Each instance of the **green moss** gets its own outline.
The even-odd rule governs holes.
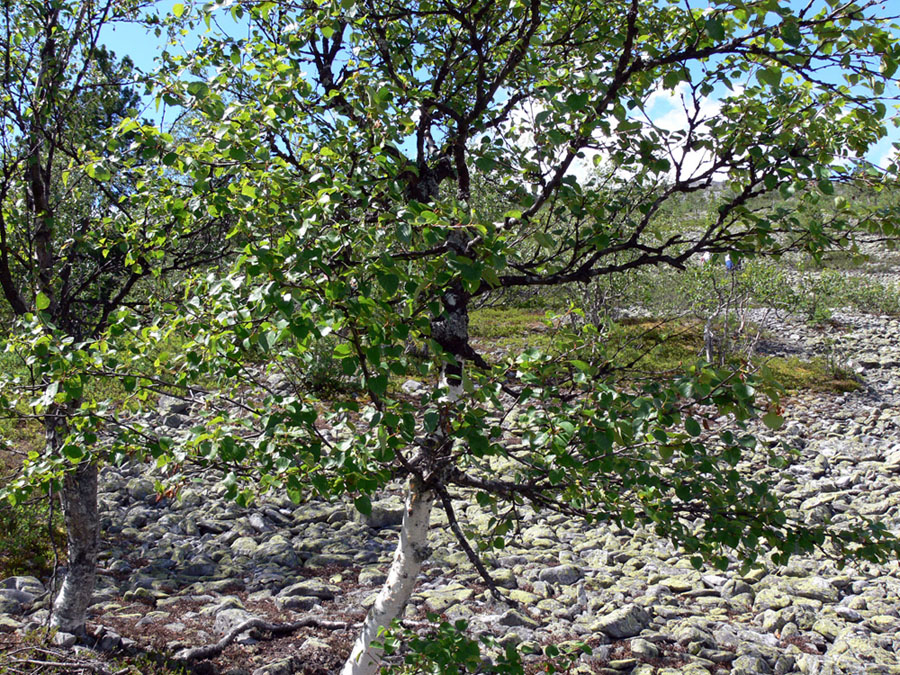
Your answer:
[[[623,321],[609,325],[602,335],[594,338],[593,344],[579,346],[579,358],[595,362],[606,358],[615,377],[624,384],[638,377],[655,377],[682,371],[702,357],[704,323],[696,320],[660,321],[641,319]],[[476,349],[500,351],[515,355],[531,346],[552,353],[560,348],[554,346],[554,330],[543,313],[518,309],[482,309],[472,313],[470,331]],[[753,357],[753,364],[758,365],[764,362],[788,392],[809,391],[839,392],[852,391],[862,386],[853,376],[821,358],[806,361],[796,358],[773,358]],[[737,356],[731,358],[731,365],[737,367],[743,365]]]
[[[610,328],[607,340],[607,348],[611,366],[615,369],[636,370],[646,373],[664,373],[683,370],[687,366],[696,362],[701,352],[703,345],[702,335],[703,327],[699,322],[674,322],[633,321],[615,324]]]
[[[793,393],[804,390],[827,392],[842,392],[853,391],[862,387],[861,383],[845,371],[832,367],[825,359],[817,358],[808,361],[804,361],[795,357],[789,358],[773,358],[766,361],[768,368],[787,391]]]
[[[546,318],[543,313],[527,309],[513,309],[481,308],[470,313],[469,333],[474,338],[513,338],[536,332],[543,332],[547,331]]]

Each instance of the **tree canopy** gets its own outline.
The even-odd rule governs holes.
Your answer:
[[[897,28],[878,2],[800,4],[714,0],[700,10],[682,2],[382,1],[285,2],[178,3],[167,21],[175,41],[183,30],[201,32],[197,48],[164,52],[155,91],[158,103],[183,111],[184,136],[178,139],[132,119],[121,120],[106,150],[83,155],[85,172],[106,187],[130,175],[128,203],[171,224],[153,229],[133,212],[122,216],[137,233],[120,247],[129,265],[140,266],[147,236],[164,247],[173,233],[201,232],[209,222],[228,223],[228,240],[242,246],[231,270],[205,271],[186,286],[185,301],[159,322],[190,336],[181,360],[163,373],[176,386],[198,383],[242,401],[240,412],[215,409],[186,448],[154,442],[153,454],[221,466],[233,496],[248,500],[254,489],[284,488],[293,499],[349,494],[364,512],[378,488],[409,479],[408,510],[393,574],[381,595],[347,671],[378,661],[371,639],[398,614],[423,559],[431,502],[438,502],[472,561],[491,582],[453,512],[453,498],[469,494],[495,515],[479,546],[501,548],[519,510],[527,504],[595,522],[650,523],[697,561],[726,566],[733,551],[749,564],[772,552],[774,561],[821,546],[835,554],[881,560],[899,547],[877,522],[843,530],[789,519],[764,481],[735,469],[745,454],[760,451],[747,425],[756,418],[778,427],[779,388],[764,373],[693,363],[668,380],[624,381],[611,371],[602,332],[588,321],[574,320],[550,350],[531,348],[499,360],[478,353],[468,341],[468,307],[482,298],[525,288],[555,288],[644,267],[684,267],[701,252],[746,257],[853,247],[859,236],[893,236],[898,212],[847,199],[836,187],[896,188],[897,171],[872,168],[864,156],[887,133],[900,49]],[[364,395],[323,405],[311,391],[272,387],[272,374],[308,368],[325,347]],[[704,190],[716,201],[712,216],[699,227],[671,227],[664,217],[668,204]],[[666,125],[652,109],[661,95],[676,102],[680,122]],[[413,396],[400,392],[396,381],[412,373],[431,385]],[[216,28],[225,10],[247,29],[240,38]],[[730,415],[732,425],[707,429],[704,420]],[[51,307],[56,297],[41,289],[37,309]],[[771,463],[788,461],[780,450],[772,449]],[[816,217],[827,199],[829,218]]]
[[[327,336],[345,375],[358,378],[366,397],[333,405],[324,415],[306,392],[260,396],[257,413],[206,426],[195,440],[198,455],[254,469],[229,473],[236,496],[243,478],[285,487],[292,496],[349,493],[364,512],[374,491],[399,477],[411,479],[408,532],[415,530],[414,505],[437,500],[455,525],[451,497],[469,489],[496,517],[480,545],[500,546],[524,503],[593,521],[650,522],[694,556],[725,566],[731,549],[750,562],[771,551],[776,561],[822,545],[837,554],[880,558],[897,545],[875,522],[840,531],[789,520],[764,482],[734,469],[756,443],[744,425],[757,416],[777,427],[778,390],[761,374],[695,365],[673,379],[628,386],[611,376],[602,354],[583,358],[585,343],[603,343],[595,329],[583,322],[549,352],[531,348],[498,363],[480,356],[468,341],[468,308],[477,298],[510,289],[574,284],[644,266],[684,267],[698,252],[729,253],[737,258],[851,246],[860,234],[892,235],[898,214],[835,197],[835,185],[858,184],[877,190],[896,178],[869,167],[863,155],[888,132],[887,97],[898,62],[897,30],[874,3],[790,5],[774,2],[713,2],[701,11],[679,2],[632,2],[597,3],[447,2],[235,3],[229,11],[249,26],[247,38],[210,32],[192,54],[167,60],[182,73],[166,82],[162,99],[190,110],[199,138],[173,165],[196,176],[197,201],[230,213],[249,242],[230,277],[203,280],[197,314],[186,321],[199,337],[186,359],[199,373],[222,372],[228,382],[247,370],[247,353],[264,360],[270,370],[290,363],[304,365]],[[669,201],[722,183],[713,217],[699,229],[666,229],[659,221]],[[662,93],[680,102],[684,121],[673,128],[656,120],[650,108]],[[403,396],[392,382],[410,371],[441,381],[422,395]],[[731,415],[736,425],[705,435],[700,422],[712,412]],[[182,6],[179,20],[206,21],[215,8]],[[389,581],[370,628],[391,619]],[[428,345],[432,358],[422,363],[412,356],[409,344]],[[813,217],[823,200],[834,201],[827,223]],[[459,542],[478,566],[477,555],[457,526]],[[208,176],[228,178],[224,191],[211,187]]]

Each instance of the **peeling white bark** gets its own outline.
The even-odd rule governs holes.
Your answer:
[[[372,645],[373,641],[379,639],[379,631],[390,625],[391,621],[401,615],[411,596],[422,565],[431,554],[427,544],[431,510],[434,500],[434,493],[423,489],[416,479],[412,479],[409,485],[405,511],[402,523],[399,542],[386,580],[366,618],[363,628],[340,675],[374,675],[378,672],[381,661],[381,651]]]
[[[442,372],[439,381],[439,387],[443,389],[446,388],[449,392],[439,400],[444,403],[453,403],[459,400],[463,393],[462,379],[456,379],[452,380],[448,378],[446,372]],[[460,364],[464,366],[464,361],[460,358]]]
[[[51,624],[66,633],[83,634],[87,609],[94,591],[99,539],[99,519],[97,502],[98,472],[97,463],[86,460],[65,475],[62,494],[64,515],[67,529],[68,553],[67,571],[61,587],[54,601]]]

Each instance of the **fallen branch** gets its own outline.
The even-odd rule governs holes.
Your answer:
[[[71,674],[78,672],[89,672],[95,675],[116,675],[124,670],[113,673],[99,663],[82,661],[51,661],[35,659],[19,658],[13,658],[4,664],[15,672],[25,672],[14,669],[12,664],[26,666],[38,667],[39,671],[47,668],[58,669]]]
[[[340,630],[355,627],[354,623],[335,621],[330,621],[314,617],[306,617],[295,622],[283,623],[271,623],[259,618],[250,619],[233,628],[214,644],[183,649],[175,654],[175,660],[189,662],[212,658],[217,656],[241,634],[252,629],[258,629],[277,635],[285,635],[290,634],[302,628],[310,627],[323,628],[330,630]]]

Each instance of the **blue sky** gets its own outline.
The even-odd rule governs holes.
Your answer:
[[[119,56],[128,55],[142,71],[149,72],[155,68],[157,58],[165,46],[165,36],[158,37],[144,27],[136,24],[123,23],[106,26],[101,35],[101,40]],[[885,168],[891,156],[896,157],[896,151],[892,146],[896,143],[900,143],[900,129],[890,124],[888,136],[876,145],[867,155],[868,160]],[[650,110],[655,121],[677,115],[681,106],[674,97],[659,97]],[[160,112],[156,111],[152,101],[148,101],[144,116],[159,122]],[[157,5],[160,12],[170,13],[175,2],[168,0],[161,0]],[[222,21],[238,28],[227,12],[222,11]],[[185,42],[188,46],[199,38],[199,32],[185,37]],[[900,96],[900,84],[895,83],[892,91],[888,91],[886,95]],[[715,100],[709,102],[714,106]],[[898,113],[895,107],[894,114]]]

